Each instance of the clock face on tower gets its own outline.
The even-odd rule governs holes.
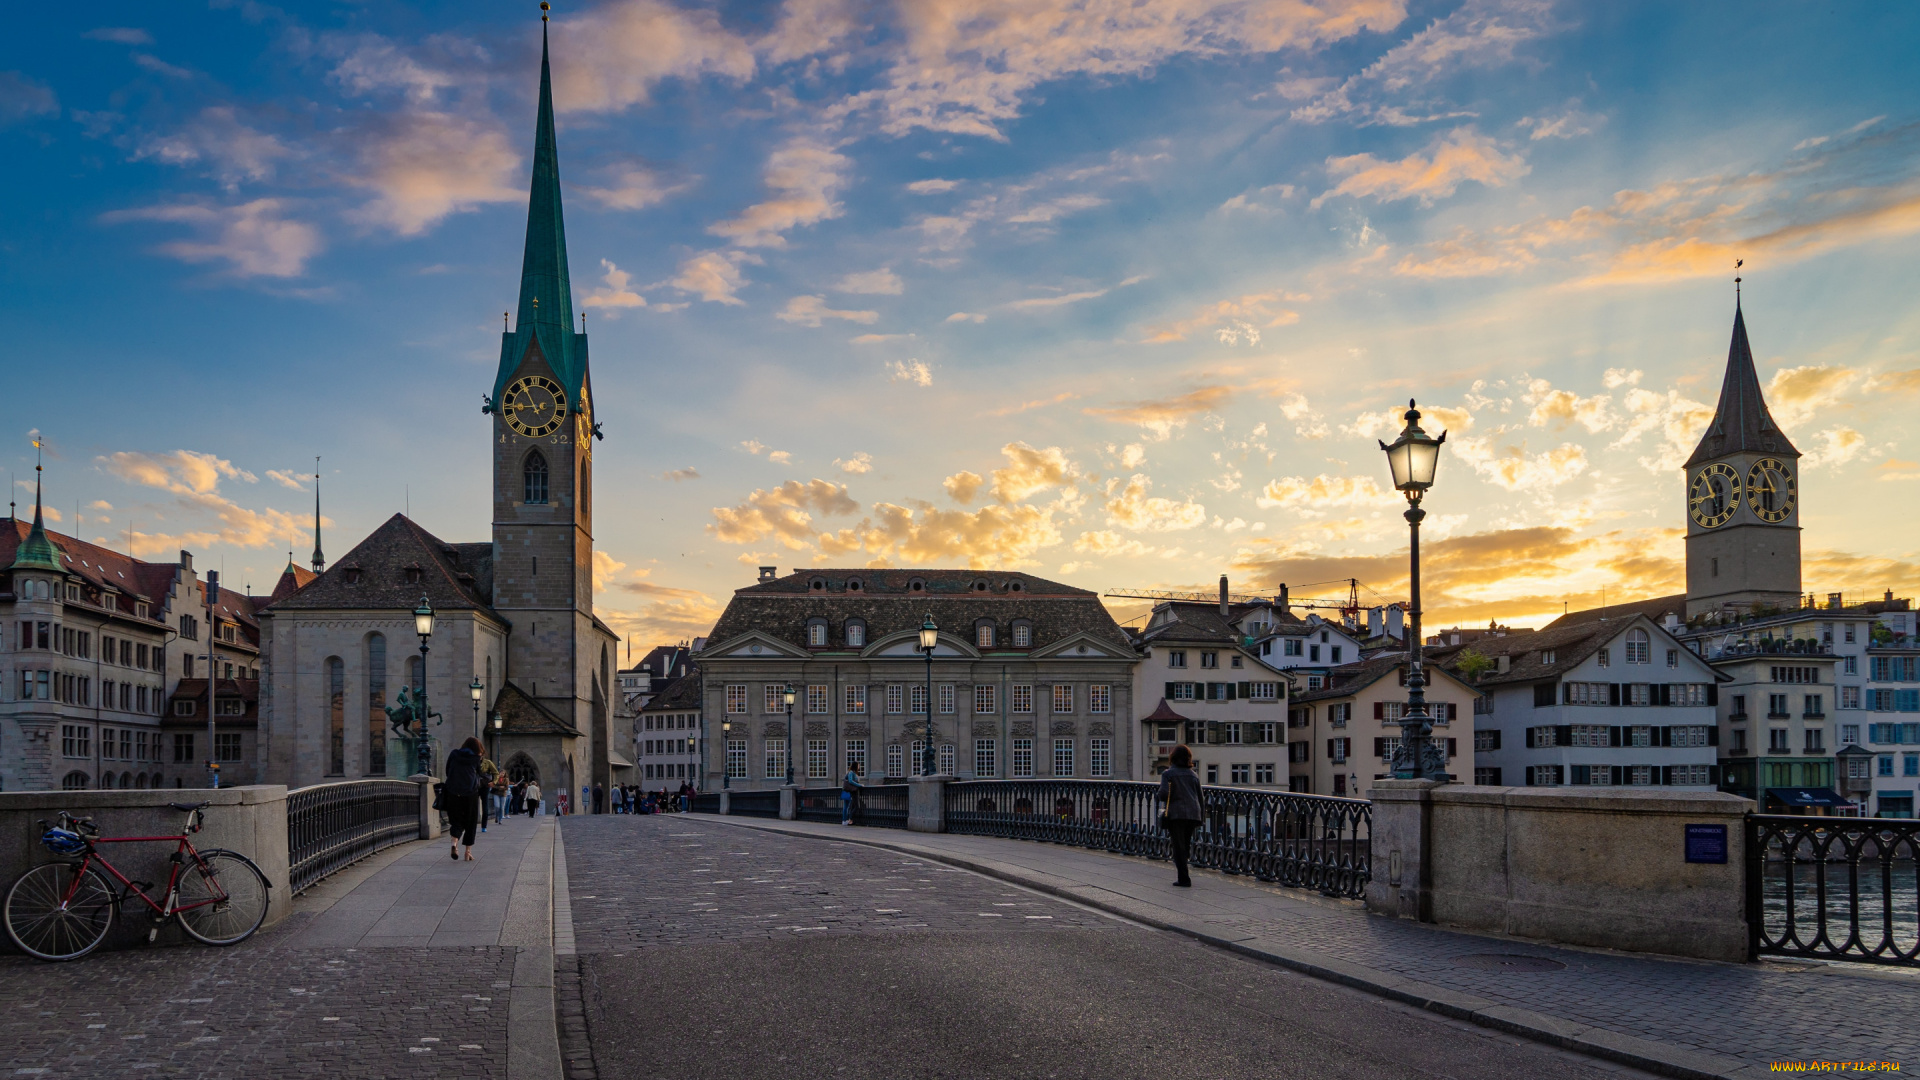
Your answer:
[[[1788,464],[1776,458],[1764,458],[1752,464],[1747,477],[1748,500],[1754,514],[1763,521],[1774,524],[1783,521],[1793,512],[1796,498],[1796,482]]]
[[[1702,469],[1695,477],[1689,489],[1689,506],[1691,519],[1701,527],[1711,529],[1724,525],[1739,507],[1741,483],[1738,473],[1726,463],[1713,463]]]
[[[512,383],[503,397],[501,410],[508,425],[520,435],[537,438],[546,436],[559,429],[567,414],[567,401],[563,388],[553,380],[542,376],[526,376]]]

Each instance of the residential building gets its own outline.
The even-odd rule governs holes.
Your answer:
[[[703,779],[701,765],[709,746],[702,734],[704,727],[701,720],[702,698],[701,676],[695,672],[673,679],[640,710],[634,739],[635,781],[647,789],[676,788],[683,782],[693,782],[698,786]]]
[[[1470,681],[1479,694],[1471,726],[1473,783],[1500,786],[1663,786],[1712,791],[1720,781],[1717,674],[1714,666],[1693,653],[1661,625],[1641,613],[1560,624],[1538,631],[1518,631],[1436,651],[1436,658],[1462,670],[1461,655],[1470,651],[1491,665]]]
[[[735,790],[777,788],[785,783],[790,752],[796,784],[830,786],[849,768],[864,776],[895,778],[921,773],[920,752],[930,711],[937,770],[963,778],[1132,778],[1135,650],[1095,593],[1013,571],[824,569],[781,574],[764,566],[756,583],[736,591],[696,659],[701,677],[703,739],[708,741],[701,790],[718,790],[724,767]],[[939,629],[931,666],[919,648],[919,630],[929,617]],[[793,687],[791,721],[784,694]]]
[[[1297,688],[1304,691],[1318,690],[1327,684],[1329,674],[1333,669],[1356,663],[1365,658],[1367,639],[1342,624],[1311,614],[1302,619],[1289,615],[1269,625],[1264,633],[1257,636],[1251,648],[1264,666],[1294,674]],[[1404,651],[1403,631],[1398,649]]]
[[[1288,787],[1294,792],[1362,798],[1370,781],[1386,777],[1403,732],[1398,723],[1408,698],[1406,658],[1401,655],[1383,655],[1330,670],[1321,689],[1295,691],[1288,713]],[[1425,695],[1433,721],[1432,736],[1445,751],[1451,772],[1463,781],[1472,761],[1473,705],[1479,692],[1443,667],[1425,663]]]
[[[1204,783],[1285,789],[1287,782],[1286,704],[1291,680],[1286,673],[1262,661],[1255,639],[1276,632],[1269,605],[1229,602],[1223,577],[1219,604],[1169,600],[1155,605],[1144,627],[1132,636],[1141,658],[1133,673],[1133,700],[1141,712],[1131,775],[1151,779],[1167,768],[1173,748],[1185,741],[1193,751]]]
[[[1920,644],[1910,631],[1882,634],[1883,642],[1869,646],[1867,660],[1868,679],[1863,715],[1841,714],[1841,742],[1858,745],[1872,756],[1861,761],[1860,770],[1871,775],[1864,782],[1850,788],[1848,794],[1863,801],[1877,817],[1913,818],[1916,790],[1920,785]],[[1906,620],[1895,620],[1911,627],[1912,612],[1905,612]]]

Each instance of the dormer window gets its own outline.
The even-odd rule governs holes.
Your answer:
[[[1032,628],[1030,624],[1020,620],[1012,626],[1012,643],[1014,648],[1030,648],[1032,644]]]
[[[407,566],[404,570],[405,581],[409,584],[418,584],[422,581],[423,575],[423,571],[421,567],[416,564]]]
[[[356,585],[361,581],[362,569],[357,565],[350,565],[342,568],[342,573],[345,583],[349,585]]]
[[[918,594],[926,592],[926,584],[924,580],[917,577],[910,579],[907,588],[910,593]]]
[[[819,648],[824,647],[828,644],[828,625],[824,619],[812,619],[807,626],[807,643],[809,647]]]
[[[976,626],[976,646],[982,648],[990,648],[994,646],[995,640],[995,628],[991,622],[982,622]]]
[[[847,622],[846,629],[846,640],[849,647],[858,648],[864,647],[866,643],[866,628],[863,622],[855,620]]]
[[[861,580],[857,578],[852,578],[847,581],[846,590],[850,592],[858,592],[862,590],[863,584]]]
[[[1008,592],[1013,593],[1018,593],[1022,592],[1024,587],[1022,582],[1016,580],[1010,582],[1007,587]]]
[[[987,581],[981,579],[975,581],[972,586],[972,590],[977,593],[986,593],[990,591],[990,587]]]
[[[827,587],[827,582],[825,578],[821,577],[815,577],[810,580],[809,585],[810,592],[824,592]]]
[[[1557,658],[1555,649],[1546,649],[1541,651],[1541,662],[1545,665],[1551,665],[1555,663]]]

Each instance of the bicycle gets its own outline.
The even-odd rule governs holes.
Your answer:
[[[206,804],[169,803],[188,817],[182,835],[103,838],[92,819],[59,812],[57,824],[38,821],[46,830],[39,841],[56,855],[71,860],[34,866],[14,882],[5,898],[4,919],[9,939],[24,952],[44,961],[74,960],[89,954],[107,937],[116,911],[136,895],[152,911],[155,924],[147,938],[155,940],[160,924],[173,917],[189,935],[208,945],[227,946],[246,940],[263,924],[268,909],[270,882],[254,862],[237,852],[221,849],[195,850],[188,836],[201,830]],[[129,879],[95,848],[98,844],[177,841],[164,897],[158,902],[146,892],[154,883]]]

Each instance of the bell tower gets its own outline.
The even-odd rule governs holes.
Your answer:
[[[1798,520],[1798,451],[1770,416],[1758,380],[1738,295],[1731,343],[1716,413],[1686,465],[1687,489],[1687,613],[1689,617],[1728,606],[1744,611],[1758,604],[1798,606],[1801,595],[1800,527]]]
[[[597,436],[591,406],[587,335],[575,329],[564,229],[545,16],[533,166],[517,318],[503,333],[496,379],[482,410],[492,417],[493,474],[493,606],[513,623],[508,643],[507,675],[517,686],[582,732],[593,732],[597,715],[593,663],[598,641],[592,609],[592,443]]]

